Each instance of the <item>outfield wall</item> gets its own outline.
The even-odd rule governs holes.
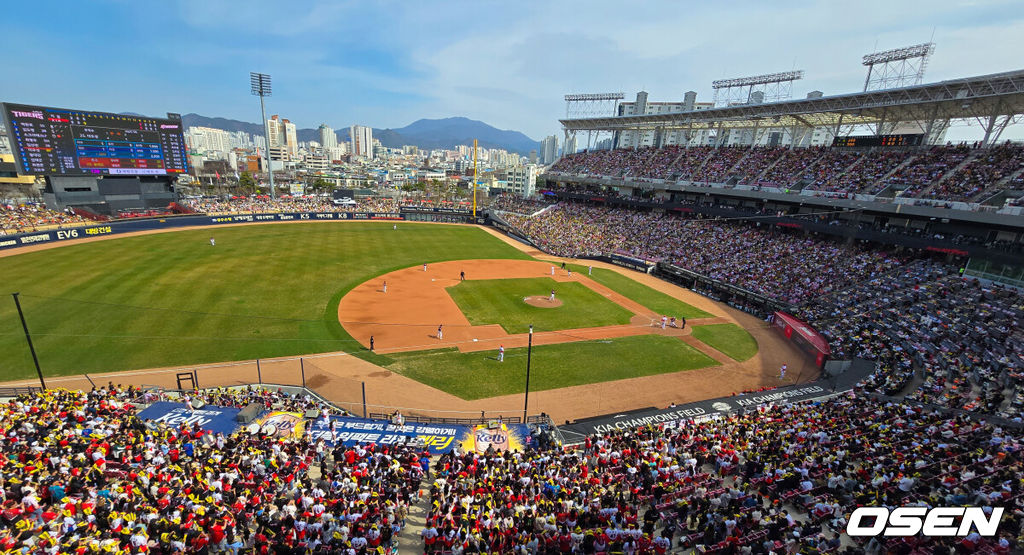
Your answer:
[[[164,230],[202,226],[285,221],[357,221],[384,220],[407,221],[438,221],[451,222],[456,219],[468,223],[474,222],[470,214],[448,212],[402,211],[396,212],[362,213],[332,212],[297,212],[217,215],[188,215],[126,220],[12,235],[0,236],[0,250],[11,249],[43,243],[50,243],[141,231]],[[485,223],[485,219],[477,218],[476,223]]]

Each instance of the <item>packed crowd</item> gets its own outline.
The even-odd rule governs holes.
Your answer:
[[[680,146],[668,146],[663,148],[652,148],[603,150],[582,152],[563,157],[552,166],[551,171],[566,173],[622,176],[657,179],[669,179],[674,160],[684,151]]]
[[[702,553],[813,553],[860,549],[871,553],[977,551],[1005,553],[1021,543],[1022,489],[1021,434],[995,426],[923,410],[910,404],[881,402],[866,396],[850,394],[820,402],[778,406],[711,421],[626,430],[588,437],[578,449],[481,454],[454,452],[438,459],[430,492],[431,505],[422,535],[427,553],[583,553],[663,554],[680,546]],[[975,532],[964,538],[876,538],[860,545],[841,535],[851,511],[857,506],[906,505],[975,505],[989,511],[996,506],[1007,508],[997,538],[983,539]]]
[[[536,217],[510,215],[507,221],[539,247],[555,255],[577,257],[619,253],[638,258],[669,262],[698,273],[792,304],[867,279],[898,266],[902,260],[885,252],[861,250],[826,241],[762,229],[748,224],[705,220],[690,220],[676,216],[563,202]]]
[[[763,175],[758,178],[756,184],[766,185],[785,189],[800,179],[807,172],[823,163],[828,156],[833,151],[821,148],[809,148],[805,149],[798,149],[786,150],[775,164],[769,165]],[[836,154],[843,154],[837,151]]]
[[[876,361],[880,364],[870,385],[880,391],[893,394],[904,389],[917,371],[923,372],[925,381],[909,398],[948,407],[1018,418],[1024,402],[1024,295],[1013,289],[962,278],[954,267],[922,260],[905,265],[894,271],[865,281],[845,290],[817,298],[802,308],[802,317],[815,324],[828,339],[835,359],[857,357]]]
[[[976,145],[937,146],[924,151],[878,149],[866,152],[818,147],[793,149],[785,147],[679,147],[603,150],[578,153],[562,158],[551,168],[555,172],[604,176],[685,180],[697,183],[725,183],[731,180],[741,184],[786,188],[790,185],[800,183],[812,190],[823,192],[877,194],[890,187],[901,192],[902,196],[951,201],[984,200],[978,197],[984,190],[988,196],[1003,189],[1024,188],[1024,173],[1011,177],[1024,166],[1024,147],[1006,143],[984,151]],[[964,161],[969,162],[953,174],[949,174]]]
[[[490,199],[489,208],[495,210],[526,215],[530,215],[548,206],[549,203],[537,200],[524,198],[521,196],[513,194],[502,194]]]
[[[331,198],[319,196],[289,196],[273,198],[263,194],[249,197],[211,198],[188,199],[182,204],[197,212],[216,214],[220,213],[243,214],[290,212],[398,212],[398,206],[392,198],[373,198],[359,199],[353,205],[336,205]]]
[[[956,168],[972,154],[971,149],[965,145],[950,147],[934,147],[922,154],[918,154],[905,165],[897,170],[884,180],[884,185],[902,190],[902,196],[917,196]]]
[[[427,464],[418,450],[402,446],[367,446],[328,448],[324,443],[241,432],[230,436],[203,432],[197,425],[168,426],[139,420],[133,402],[145,396],[137,389],[110,386],[88,392],[53,390],[14,399],[0,407],[0,427],[6,440],[0,453],[0,500],[3,504],[0,548],[6,553],[149,554],[196,553],[390,553]],[[195,395],[212,401],[238,405],[256,401],[274,408],[316,405],[281,392],[223,391]]]
[[[1007,143],[979,153],[954,176],[927,192],[925,197],[958,201],[968,201],[984,192],[988,195],[995,194],[1007,186],[1001,182],[1016,172],[1024,169],[1024,147]]]
[[[64,211],[56,211],[48,209],[43,204],[15,204],[0,203],[0,235],[14,234],[37,231],[51,228],[78,225],[89,223],[91,221],[68,210]]]

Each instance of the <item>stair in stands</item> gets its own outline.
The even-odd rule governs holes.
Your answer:
[[[995,197],[999,196],[1003,191],[1008,183],[1022,174],[1024,174],[1024,165],[1021,168],[1011,173],[993,184],[969,199],[968,202],[979,202],[983,204],[988,204]]]
[[[769,171],[775,166],[783,161],[792,151],[787,150],[782,156],[774,157],[774,161],[768,165],[750,179],[741,178],[740,182],[748,185],[758,183],[761,177]]]
[[[883,183],[900,170],[909,165],[920,156],[912,155],[889,171],[878,180],[867,185],[859,190],[857,192],[862,193],[879,183]],[[887,185],[874,195],[885,197],[885,196],[894,197],[895,193],[888,195],[883,194],[891,189],[891,185]]]
[[[969,155],[959,164],[951,170],[943,173],[939,178],[923,189],[913,196],[916,198],[924,198],[924,195],[930,192],[937,187],[950,179],[980,155],[981,150],[975,150]]]

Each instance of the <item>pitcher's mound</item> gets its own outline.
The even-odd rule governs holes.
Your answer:
[[[524,302],[534,307],[547,308],[554,308],[562,306],[562,301],[556,298],[554,301],[550,301],[548,296],[530,296],[524,298]]]

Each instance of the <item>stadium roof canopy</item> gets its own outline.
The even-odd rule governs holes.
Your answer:
[[[1024,70],[1014,71],[905,87],[759,104],[747,104],[701,110],[644,115],[599,117],[560,120],[566,132],[667,129],[693,129],[751,127],[833,127],[838,131],[841,127],[853,125],[877,125],[880,133],[883,126],[905,122],[937,121],[978,118],[985,127],[996,126],[995,119],[1001,116],[1011,117],[1024,114]]]

